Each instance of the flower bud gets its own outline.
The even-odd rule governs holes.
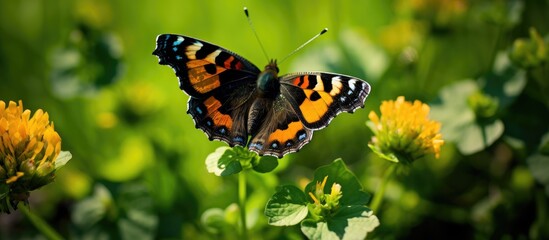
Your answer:
[[[530,68],[539,66],[547,60],[548,55],[547,44],[544,40],[539,34],[535,28],[530,28],[530,39],[517,39],[513,44],[512,49],[510,53],[510,57],[513,62],[519,66],[525,68]]]

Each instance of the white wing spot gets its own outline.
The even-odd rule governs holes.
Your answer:
[[[350,89],[354,91],[356,89],[356,85],[357,81],[356,79],[351,79],[348,81]]]
[[[180,45],[184,40],[184,38],[180,36],[179,35],[176,41],[174,41],[173,45],[176,46]]]
[[[335,96],[339,94],[342,88],[342,85],[341,80],[339,76],[335,76],[337,77],[333,77],[331,82],[332,86],[330,93],[331,96]]]

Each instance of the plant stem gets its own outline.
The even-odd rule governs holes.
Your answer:
[[[246,206],[245,208],[246,202],[246,174],[245,176],[246,171],[241,171],[239,174],[239,184],[238,188],[239,196],[239,202],[241,217],[242,232],[241,233],[244,240],[248,239],[247,229],[246,216]]]
[[[65,239],[58,233],[50,226],[39,216],[31,212],[29,207],[25,204],[20,203],[18,206],[19,211],[28,218],[33,225],[48,239],[54,240],[58,240]]]
[[[389,181],[396,168],[397,164],[393,163],[391,163],[391,165],[386,169],[379,187],[377,191],[374,195],[374,197],[370,206],[371,209],[375,212],[377,211],[383,199],[387,184]]]

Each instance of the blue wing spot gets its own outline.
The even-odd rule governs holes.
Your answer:
[[[347,95],[352,95],[353,91],[351,90],[350,89],[347,93]],[[353,84],[353,86],[354,86],[354,85]]]
[[[178,49],[177,47],[173,47],[172,49],[175,53]]]
[[[228,130],[224,127],[222,127],[218,130],[221,134],[225,134],[227,131]]]
[[[202,109],[198,106],[194,109],[201,115],[203,114],[203,113]]]
[[[232,139],[234,140],[232,141],[237,142],[241,144],[244,144],[244,138],[240,136],[237,136]]]
[[[251,143],[249,147],[250,148],[256,148],[260,150],[264,147],[263,146],[261,143]]]
[[[182,58],[180,55],[176,55],[176,59],[179,60],[183,59]]]
[[[177,37],[179,38],[175,41],[174,41],[173,45],[176,46],[180,45],[184,40],[184,38],[182,37]]]
[[[340,99],[341,102],[346,102],[347,98],[345,96],[341,96]]]
[[[273,142],[271,145],[271,148],[276,149],[279,147],[278,143],[277,142]]]
[[[166,48],[167,43],[169,38],[170,38],[170,35],[165,35],[165,39],[163,44],[163,48]]]
[[[299,141],[303,141],[305,138],[306,140],[307,134],[303,132],[302,133],[298,135],[298,139]]]
[[[207,125],[211,127],[213,124],[211,120],[207,120],[206,123]]]

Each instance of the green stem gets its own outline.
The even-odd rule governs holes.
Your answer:
[[[245,176],[246,171],[241,171],[239,175],[239,186],[238,190],[239,194],[239,202],[241,217],[242,232],[241,233],[244,240],[248,239],[247,229],[246,216],[246,206],[245,208],[246,202],[246,174]]]
[[[58,240],[65,239],[58,233],[50,226],[39,216],[32,213],[27,205],[22,203],[18,205],[18,207],[19,211],[28,218],[33,225],[48,239],[54,240]]]
[[[374,195],[374,197],[370,206],[371,209],[375,212],[377,211],[383,199],[387,184],[389,181],[396,168],[397,164],[393,163],[391,163],[391,164],[385,171],[381,184],[378,189]]]

